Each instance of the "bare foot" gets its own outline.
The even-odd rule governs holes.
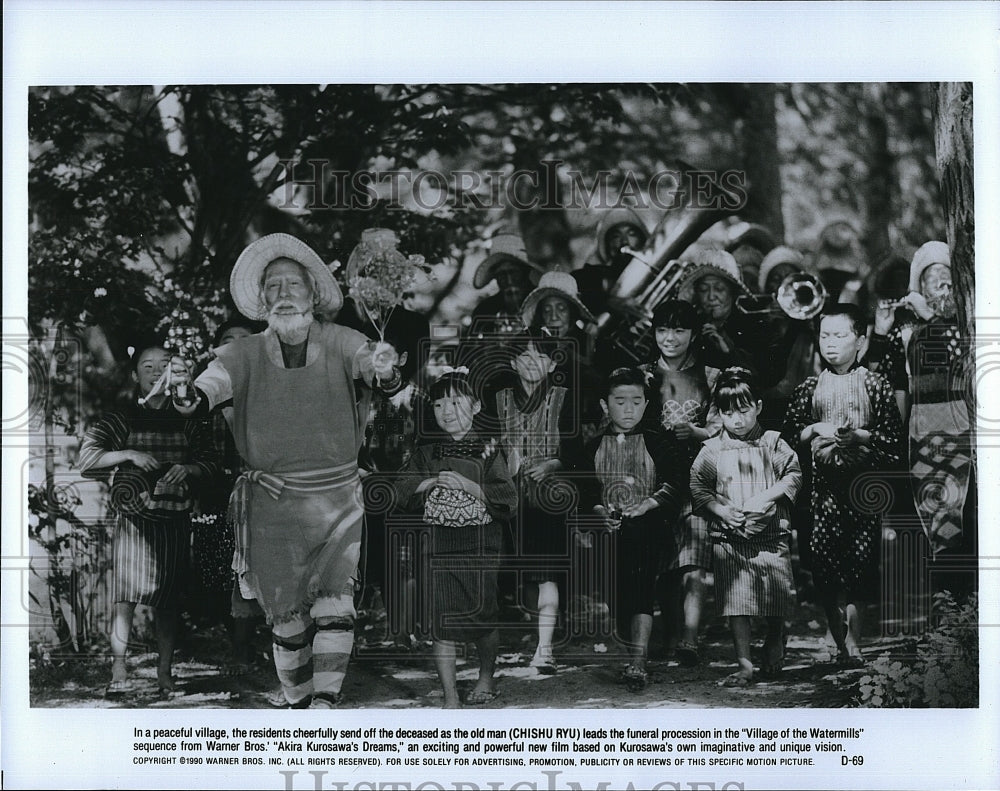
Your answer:
[[[855,605],[848,605],[844,611],[845,625],[845,646],[848,653],[852,656],[859,656],[861,653],[858,643],[860,639],[858,619],[858,614]]]
[[[457,697],[453,699],[445,698],[444,702],[442,706],[443,709],[461,709],[462,707],[459,699]]]
[[[128,679],[127,667],[124,660],[114,659],[112,666],[112,683],[117,685],[125,683]]]
[[[478,696],[491,696],[496,690],[496,680],[492,677],[478,679],[478,680],[470,694]]]

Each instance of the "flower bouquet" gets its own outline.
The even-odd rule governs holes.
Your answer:
[[[413,288],[420,275],[429,272],[422,255],[406,256],[397,249],[398,239],[391,229],[374,228],[363,231],[361,241],[352,252],[347,264],[346,277],[349,293],[370,319],[379,335],[380,340],[384,340],[385,328],[395,307],[401,304],[405,294]]]

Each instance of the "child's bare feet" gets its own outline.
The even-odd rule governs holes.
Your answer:
[[[111,682],[115,685],[119,685],[127,682],[128,678],[127,668],[124,659],[114,659],[112,665],[112,677]]]
[[[752,662],[747,657],[738,657],[737,661],[739,666],[738,671],[726,677],[719,682],[720,686],[729,687],[744,687],[750,685],[752,682],[754,672]]]
[[[483,705],[495,701],[500,695],[499,691],[495,689],[495,684],[491,679],[487,684],[477,683],[476,687],[467,694],[464,702],[469,705]]]
[[[133,681],[128,678],[127,669],[124,660],[114,659],[112,666],[112,678],[105,691],[109,697],[114,697],[127,694],[135,691],[135,685]]]
[[[176,690],[176,685],[175,681],[172,677],[170,669],[159,669],[157,673],[157,681],[160,692],[167,693],[172,692]]]

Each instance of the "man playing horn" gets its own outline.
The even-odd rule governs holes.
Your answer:
[[[912,401],[909,412],[910,463],[917,511],[934,554],[975,554],[976,537],[974,488],[973,423],[966,397],[968,384],[962,373],[961,357],[969,354],[970,339],[964,338],[956,317],[957,305],[952,285],[953,277],[949,247],[942,241],[928,241],[915,252],[910,269],[909,293],[900,301],[881,303],[876,311],[868,358],[880,362],[888,377],[905,366]],[[946,583],[954,593],[975,588],[974,559],[971,568],[956,568]],[[895,308],[905,305],[910,311],[900,312],[914,320],[902,321]],[[945,586],[945,575],[939,574],[939,584]]]
[[[203,410],[232,399],[234,442],[250,470],[237,481],[235,508],[237,548],[233,563],[242,587],[259,601],[272,627],[275,666],[288,704],[294,708],[329,708],[337,704],[352,648],[355,613],[353,595],[360,550],[363,509],[357,463],[373,388],[392,394],[403,386],[396,351],[386,343],[376,344],[357,331],[320,320],[314,314],[334,315],[344,302],[338,285],[320,257],[302,241],[285,234],[270,234],[247,246],[235,264],[229,282],[235,306],[248,318],[268,321],[266,332],[239,339],[215,351],[216,357],[195,382]]]

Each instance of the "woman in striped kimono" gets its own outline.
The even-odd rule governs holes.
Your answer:
[[[691,469],[690,485],[693,507],[711,520],[710,532],[715,540],[713,552],[716,603],[721,615],[728,616],[739,670],[721,681],[724,686],[747,686],[755,675],[750,655],[751,617],[762,616],[768,621],[761,676],[774,677],[781,669],[784,651],[784,623],[796,605],[789,549],[791,507],[801,483],[801,472],[796,454],[776,431],[764,431],[757,421],[763,406],[747,369],[731,368],[719,374],[712,397],[723,423],[723,433],[706,441]]]
[[[155,626],[159,656],[157,678],[161,692],[174,690],[171,668],[176,632],[178,598],[187,572],[190,537],[190,513],[192,502],[188,481],[217,474],[218,466],[210,435],[199,421],[181,417],[164,391],[153,389],[172,361],[163,347],[155,346],[139,350],[132,357],[140,404],[106,416],[87,431],[80,450],[80,468],[85,477],[101,477],[112,467],[110,502],[117,515],[113,545],[113,617],[110,637],[113,659],[111,680],[107,692],[116,695],[130,691],[125,659],[136,603],[155,608]],[[188,377],[187,369],[182,364],[174,368],[174,377]]]

